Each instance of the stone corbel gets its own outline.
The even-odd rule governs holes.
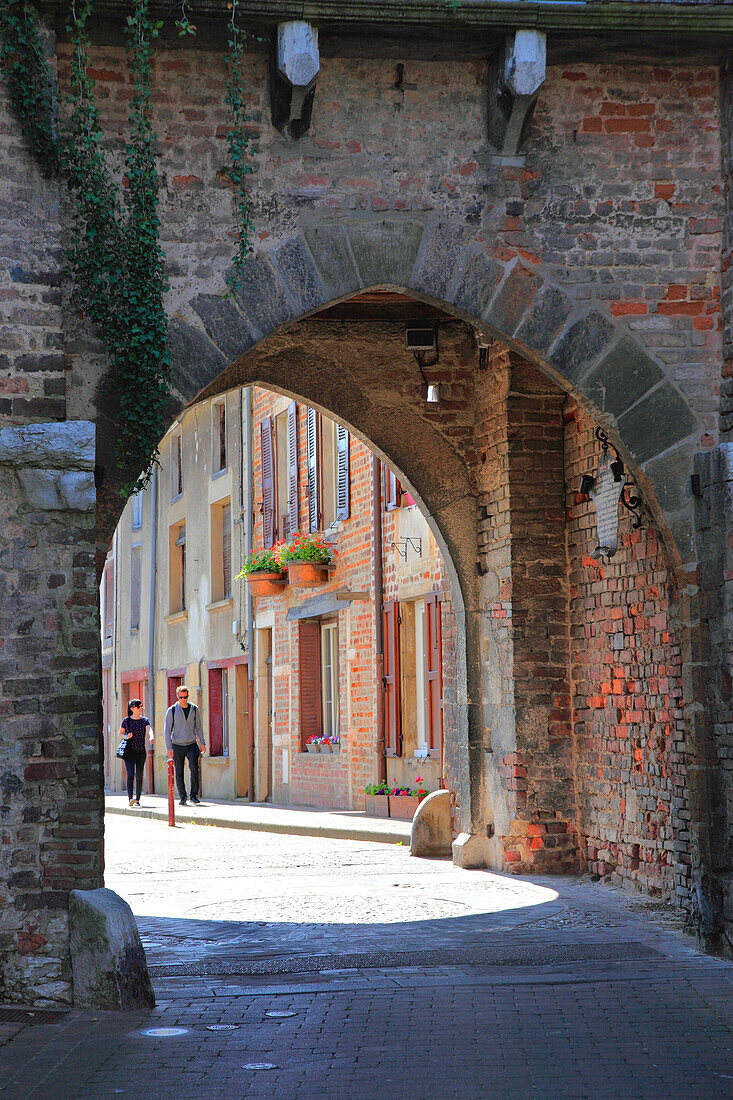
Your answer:
[[[278,24],[275,49],[276,55],[272,66],[271,85],[271,105],[273,125],[290,139],[298,139],[309,130],[317,79],[320,68],[318,40],[318,31],[305,21],[292,21]]]
[[[520,30],[508,35],[490,62],[488,117],[489,139],[501,156],[516,156],[526,142],[537,98],[546,76],[546,34],[532,30]]]

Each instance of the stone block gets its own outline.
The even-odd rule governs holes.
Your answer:
[[[155,1000],[144,951],[132,911],[125,901],[108,888],[90,890],[71,890],[69,898],[70,942],[74,1003],[76,1007],[116,1010],[126,1010],[154,1007]]]
[[[505,266],[489,256],[484,251],[476,250],[468,253],[464,264],[449,292],[449,300],[462,309],[476,317],[483,317],[497,286],[505,272]]]
[[[616,421],[622,439],[640,464],[669,449],[692,433],[695,427],[695,419],[683,396],[666,381]]]
[[[316,264],[320,278],[330,299],[342,297],[358,290],[361,284],[351,252],[346,231],[342,226],[333,224],[323,224],[303,227],[303,235]]]
[[[69,471],[31,469],[18,470],[18,476],[26,499],[32,508],[43,511],[60,510],[89,511],[95,507],[96,495],[93,473],[86,471]]]
[[[410,284],[412,288],[430,295],[440,301],[447,300],[450,286],[460,265],[468,234],[468,228],[463,223],[436,222],[426,230]]]
[[[488,838],[477,834],[462,833],[452,842],[452,855],[454,865],[467,869],[475,869],[484,868],[490,865]]]
[[[173,388],[178,390],[186,401],[190,399],[221,373],[227,365],[227,361],[220,351],[203,332],[179,318],[175,317],[170,321],[168,333]]]
[[[200,295],[192,300],[191,306],[201,319],[208,335],[228,361],[234,361],[246,352],[255,342],[255,336],[232,299],[221,295]]]
[[[572,300],[554,286],[545,286],[531,302],[530,307],[516,333],[517,338],[521,340],[529,350],[542,354],[547,351],[560,332],[570,316],[573,306]]]
[[[509,273],[507,277],[501,284],[492,300],[485,318],[491,326],[507,336],[513,336],[525,313],[535,297],[541,284],[540,280],[518,262]]]
[[[447,789],[433,792],[420,802],[414,815],[411,828],[410,855],[418,857],[449,857],[452,853],[452,839],[450,805],[450,793]]]
[[[611,323],[600,313],[593,311],[581,318],[564,331],[551,348],[550,361],[559,374],[571,382],[576,381],[595,361],[610,342],[614,331]]]
[[[361,279],[361,285],[367,287],[388,284],[404,287],[409,287],[424,228],[423,223],[411,220],[381,219],[377,222],[369,221],[352,223],[348,228],[349,242]]]
[[[645,464],[644,471],[653,483],[660,506],[666,513],[678,511],[689,506],[692,501],[690,477],[692,471],[695,446],[694,441],[689,441],[666,454]]]
[[[292,319],[297,312],[280,283],[270,262],[264,255],[256,254],[247,260],[235,290],[235,298],[240,308],[258,337],[264,337],[285,322]]]
[[[31,424],[19,427],[7,427],[0,429],[0,465],[54,469],[94,470],[95,462],[95,441],[96,429],[94,423],[86,420],[73,420],[62,423]]]
[[[584,381],[583,392],[601,411],[608,412],[617,418],[663,379],[664,375],[660,366],[646,354],[640,346],[630,337],[624,337],[601,361],[590,373]]]
[[[274,251],[272,258],[282,284],[287,287],[288,294],[299,308],[300,312],[305,313],[317,309],[326,304],[327,296],[322,280],[306,247],[302,237],[296,236],[288,239],[280,244]]]

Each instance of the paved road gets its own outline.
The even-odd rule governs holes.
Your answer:
[[[528,1098],[733,1098],[733,964],[701,956],[679,930],[677,917],[668,908],[580,880],[522,879],[456,869],[446,862],[414,860],[400,846],[252,833],[190,825],[171,830],[159,822],[108,818],[107,884],[129,900],[138,918],[159,999],[152,1014],[69,1013],[46,1025],[21,1027],[0,1052],[0,1099],[89,1100],[143,1092],[156,1098],[265,1097],[281,1100],[353,1100]],[[142,1033],[154,1027],[181,1028],[182,1034],[153,1037]]]

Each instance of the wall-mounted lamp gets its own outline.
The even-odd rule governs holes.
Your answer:
[[[437,344],[437,330],[433,327],[407,327],[406,332],[406,346],[413,354],[418,365],[422,379],[427,391],[427,403],[438,404],[440,400],[440,389],[438,383],[429,383],[425,375],[423,367],[438,364],[439,356]],[[425,359],[425,354],[432,352],[432,357],[428,363]]]
[[[599,427],[594,434],[601,443],[602,451],[596,475],[587,474],[583,475],[580,487],[581,494],[590,497],[595,507],[597,518],[597,529],[598,545],[590,556],[596,560],[603,555],[610,557],[614,556],[618,548],[618,500],[635,516],[633,527],[637,530],[641,525],[640,507],[642,502],[640,497],[633,495],[626,496],[627,485],[625,481],[623,462],[614,446],[610,442],[605,431]],[[616,457],[612,460],[610,453],[611,447]]]

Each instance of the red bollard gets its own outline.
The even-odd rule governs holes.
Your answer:
[[[175,803],[174,796],[174,762],[173,758],[169,758],[167,763],[168,767],[168,823],[171,827],[175,826],[175,812],[174,807]]]

